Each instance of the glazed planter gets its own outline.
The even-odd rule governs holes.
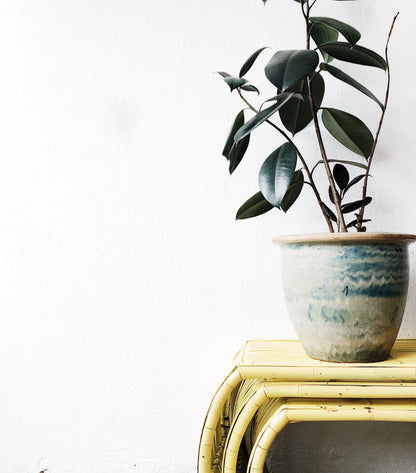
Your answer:
[[[287,307],[299,339],[307,354],[314,359],[338,362],[374,362],[383,360],[388,357],[398,333],[406,304],[409,278],[408,245],[416,239],[416,235],[377,233],[331,233],[333,234],[297,235],[274,238],[273,242],[281,245],[281,261],[282,277]]]

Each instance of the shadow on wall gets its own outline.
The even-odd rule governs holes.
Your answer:
[[[373,473],[407,473],[416,472],[416,423],[382,422],[303,422],[294,424],[289,424],[277,437],[269,452],[266,464],[270,473],[317,473],[354,473],[367,471]]]

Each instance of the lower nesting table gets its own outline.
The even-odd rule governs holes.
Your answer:
[[[416,339],[398,339],[389,358],[382,362],[366,364],[362,363],[332,363],[313,360],[306,355],[298,341],[290,340],[260,340],[248,341],[234,359],[234,367],[214,396],[206,415],[199,446],[198,473],[208,473],[263,472],[267,452],[279,432],[290,422],[309,421],[387,421],[416,422]],[[241,460],[243,447],[246,453],[247,463]]]

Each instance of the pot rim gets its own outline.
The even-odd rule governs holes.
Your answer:
[[[384,242],[391,243],[398,243],[409,244],[416,241],[416,235],[412,234],[398,233],[363,232],[349,233],[344,232],[342,233],[323,233],[301,234],[296,234],[277,236],[272,239],[272,243],[279,245],[297,243],[318,244],[323,243],[327,244],[350,243],[380,243]]]

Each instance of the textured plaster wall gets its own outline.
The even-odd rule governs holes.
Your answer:
[[[253,150],[231,180],[227,174],[225,161],[220,155],[226,132],[240,105],[213,71],[222,70],[236,72],[250,53],[263,45],[284,49],[302,47],[304,42],[292,33],[304,30],[296,11],[298,3],[288,0],[271,0],[263,9],[260,0],[37,0],[3,0],[0,5],[0,321],[0,472],[9,473],[185,473],[194,473],[200,429],[210,399],[228,369],[233,356],[247,338],[294,338],[281,297],[278,250],[269,243],[274,234],[325,231],[325,224],[307,192],[286,217],[276,212],[254,221],[234,222],[235,210],[256,188],[258,167],[280,140],[262,129],[255,133]],[[364,31],[363,44],[379,49],[397,9],[403,11],[391,45],[393,76],[392,98],[373,173],[377,180],[371,183],[373,230],[416,232],[416,172],[414,164],[415,98],[411,79],[416,72],[413,42],[416,8],[411,0],[362,0],[354,3],[320,0],[322,14],[344,18]],[[328,94],[328,104],[345,107],[370,122],[378,107],[353,90],[348,97],[336,92]],[[416,247],[412,252],[412,291],[401,335],[415,337],[416,274]],[[360,78],[382,95],[384,75],[381,71],[368,70]],[[307,132],[299,143],[311,158],[318,153]],[[258,86],[268,87],[261,76],[261,61],[251,77]],[[311,426],[308,441],[319,442],[318,427]]]

